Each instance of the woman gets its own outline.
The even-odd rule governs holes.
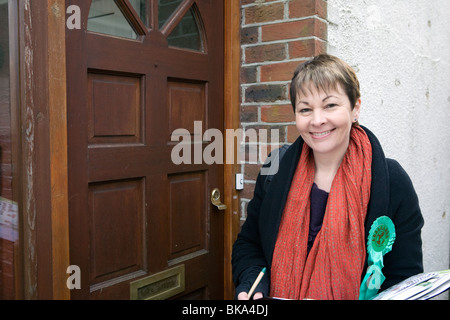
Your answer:
[[[423,271],[421,241],[421,231],[423,220],[414,188],[407,174],[396,161],[385,158],[382,148],[373,133],[357,124],[361,105],[358,79],[353,71],[344,61],[324,53],[300,65],[295,72],[291,85],[291,100],[300,137],[289,148],[281,160],[278,173],[274,176],[268,188],[264,186],[266,177],[260,173],[257,179],[254,195],[247,208],[247,218],[234,245],[232,263],[237,299],[250,299],[247,293],[263,267],[268,269],[255,291],[254,299],[269,296],[292,299],[360,299],[360,290],[367,290],[371,279],[364,278],[369,267],[378,266],[382,274],[376,275],[382,290],[408,277]],[[389,245],[378,253],[366,246],[372,244],[368,237],[375,240],[372,230],[381,216],[394,224]]]

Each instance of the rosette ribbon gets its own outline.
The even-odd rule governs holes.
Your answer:
[[[371,300],[377,293],[385,279],[385,277],[382,272],[382,268],[384,267],[383,258],[384,255],[391,251],[396,238],[395,228],[394,224],[390,218],[386,216],[382,216],[375,220],[371,227],[368,238],[367,246],[368,258],[368,269],[360,287],[360,291],[359,300]]]

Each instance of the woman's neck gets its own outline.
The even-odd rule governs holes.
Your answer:
[[[327,192],[330,192],[333,180],[341,164],[345,154],[339,157],[322,154],[318,153],[314,153],[315,169],[315,174],[314,181],[318,187],[318,188]]]

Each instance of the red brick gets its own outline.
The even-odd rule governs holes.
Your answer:
[[[253,6],[245,8],[244,11],[245,20],[245,24],[259,23],[273,21],[280,20],[284,18],[284,3],[273,3],[275,4],[259,5]]]
[[[256,84],[258,85],[249,86],[245,91],[245,102],[274,102],[280,100],[284,100],[288,98],[288,91],[287,86],[280,84]]]
[[[257,78],[257,68],[256,66],[252,66],[250,67],[241,67],[240,74],[241,83],[245,84],[252,83],[256,83],[258,79]]]
[[[261,107],[261,120],[265,122],[273,123],[280,122],[291,122],[295,121],[295,117],[292,106],[290,105],[276,105],[272,106],[265,106]]]
[[[251,27],[242,28],[240,35],[241,37],[241,44],[253,44],[258,42],[259,32],[259,27],[255,26]]]
[[[285,44],[281,43],[276,43],[278,44],[263,45],[251,47],[245,49],[245,59],[246,63],[250,63],[270,61],[278,61],[286,59],[286,48]]]
[[[315,39],[308,39],[310,40],[295,41],[289,42],[289,57],[292,59],[306,57],[311,57],[326,52],[326,43],[322,41]]]
[[[293,39],[303,37],[315,36],[325,40],[327,37],[327,28],[326,23],[322,21],[315,18],[311,18],[303,20],[298,21],[284,22],[275,24],[267,25],[262,26],[262,41],[273,41],[278,40]]]
[[[258,107],[254,106],[242,106],[240,112],[240,117],[241,123],[250,122],[257,122],[258,120]]]
[[[298,0],[296,1],[291,1],[289,4],[289,17],[290,19],[316,15],[324,19],[328,18],[327,17],[327,6],[324,0]]]
[[[297,61],[291,61],[289,62],[285,62],[277,63],[266,65],[261,66],[261,82],[280,81],[290,81],[296,68],[300,63]]]

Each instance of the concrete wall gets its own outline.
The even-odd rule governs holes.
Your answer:
[[[425,220],[423,233],[424,266],[426,271],[431,271],[449,268],[450,220],[450,44],[450,0],[367,0],[361,1],[339,0],[328,0],[328,52],[340,57],[354,67],[357,72],[361,84],[362,100],[362,109],[360,123],[370,128],[380,139],[386,155],[399,161],[409,174],[415,186]]]

